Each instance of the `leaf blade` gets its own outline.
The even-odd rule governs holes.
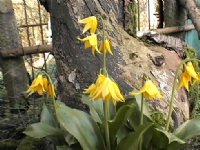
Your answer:
[[[62,102],[56,101],[57,109],[56,107],[56,112],[57,118],[60,123],[61,127],[62,127],[66,130],[78,140],[83,149],[103,150],[105,149],[105,145],[99,129],[97,125],[92,119],[89,115],[82,111],[75,109],[73,109],[63,104]]]

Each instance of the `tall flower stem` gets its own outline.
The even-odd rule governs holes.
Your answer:
[[[142,93],[141,98],[141,108],[140,121],[140,125],[143,125],[143,115],[144,101],[144,96]],[[142,150],[143,136],[142,136],[140,140],[140,148],[139,146],[140,150]],[[144,85],[146,78],[145,73],[143,76],[142,87]]]
[[[106,35],[104,21],[101,15],[97,14],[98,18],[101,20],[102,26],[102,36],[103,40],[102,38],[103,42],[102,41],[103,46],[102,44],[103,50],[103,71],[106,76],[107,74],[107,65],[106,61],[107,63],[106,57],[107,59],[106,55],[107,57],[106,53],[105,46],[104,40],[105,42]]]
[[[186,59],[182,61],[178,66],[176,70],[174,79],[173,84],[171,96],[169,102],[170,102],[169,106],[169,110],[167,118],[167,121],[165,129],[167,132],[169,129],[170,120],[173,110],[174,99],[177,83],[178,73],[180,69],[183,65],[185,63],[188,61],[196,61],[200,62],[199,61],[198,59]]]
[[[109,107],[109,103],[110,102],[106,101],[104,103],[104,111],[105,125],[105,136],[106,142],[107,150],[111,150],[110,142],[109,127],[108,122],[110,118]]]
[[[56,119],[57,120],[56,109],[56,102],[55,97],[51,97],[53,102],[53,108],[54,116]],[[49,81],[49,84],[53,85],[53,83],[48,73],[44,71],[43,70],[43,74],[46,75]],[[58,126],[59,128],[59,125],[58,120],[56,123],[57,128]]]
[[[103,26],[102,24],[103,28],[103,36],[102,34],[103,38],[103,68],[106,73],[107,73],[107,65],[106,60],[107,62],[106,58],[106,54],[105,45],[104,40],[105,42],[105,29],[103,21],[102,22]]]

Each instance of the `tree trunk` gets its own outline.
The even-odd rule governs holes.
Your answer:
[[[134,88],[141,88],[141,78],[144,73],[158,82],[165,95],[165,101],[160,101],[152,102],[152,106],[167,113],[173,78],[171,71],[174,72],[180,60],[176,54],[160,47],[147,47],[140,41],[128,35],[124,30],[121,22],[124,18],[119,15],[123,12],[122,7],[123,1],[111,0],[75,0],[77,1],[72,0],[54,1],[49,0],[47,1],[48,8],[51,14],[53,39],[53,46],[55,51],[54,55],[56,60],[58,72],[58,89],[61,100],[65,102],[72,107],[80,108],[84,106],[79,101],[78,95],[96,79],[101,66],[102,60],[100,55],[93,56],[90,50],[85,50],[84,45],[77,40],[77,36],[81,34],[82,27],[78,23],[78,19],[84,18],[93,15],[99,14],[104,18],[104,22],[106,26],[106,31],[112,42],[114,56],[108,55],[108,69],[110,74],[120,86],[123,92],[127,95]],[[189,117],[187,98],[182,96],[181,99],[177,99],[176,105],[178,110],[177,112],[178,120]],[[155,66],[152,60],[157,56],[161,56],[162,54],[164,57],[165,65]],[[174,60],[172,64],[170,59]]]
[[[17,57],[10,59],[5,59],[0,57],[0,65],[2,69],[4,82],[6,87],[8,97],[10,101],[11,107],[18,106],[22,103],[23,103],[22,93],[27,89],[28,82],[28,78],[23,59],[22,57]],[[11,0],[1,0],[0,3],[0,51],[3,50],[16,48],[20,47],[21,44],[19,38],[16,22],[13,9]]]
[[[186,18],[186,14],[184,9],[179,3],[179,1],[175,0],[164,0],[164,15],[165,27],[171,27],[180,26],[184,26],[185,24]],[[180,33],[171,34],[171,35],[181,38],[183,41],[184,39],[184,32]]]
[[[200,38],[200,10],[194,0],[177,0],[180,2],[181,6],[185,8],[187,12],[188,16],[192,21],[198,33],[198,34]]]

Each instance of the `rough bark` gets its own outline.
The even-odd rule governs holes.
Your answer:
[[[101,66],[102,60],[99,54],[95,58],[89,50],[85,50],[84,45],[77,40],[77,36],[81,34],[82,27],[78,23],[78,19],[93,15],[99,14],[103,16],[106,27],[106,31],[112,42],[114,54],[113,56],[108,55],[108,69],[113,78],[118,82],[121,88],[126,95],[134,88],[138,88],[141,87],[141,78],[143,73],[144,73],[151,77],[155,81],[156,79],[165,95],[165,101],[156,101],[151,104],[156,108],[161,110],[167,112],[172,84],[173,78],[172,72],[174,72],[180,60],[177,54],[160,47],[147,47],[140,41],[130,36],[125,32],[121,23],[120,11],[121,6],[120,1],[100,0],[92,0],[94,1],[86,0],[65,0],[61,1],[49,1],[48,6],[51,14],[53,39],[54,55],[55,56],[58,70],[58,86],[61,100],[65,101],[69,105],[73,107],[82,107],[78,100],[77,96],[89,85],[94,82]],[[183,91],[181,98],[176,100],[176,107],[179,109],[176,112],[179,121],[184,118],[188,118],[188,103]],[[164,64],[159,67],[155,66],[151,58],[164,55]],[[174,60],[172,64],[170,58]]]
[[[6,87],[8,97],[10,101],[11,106],[13,107],[16,105],[20,106],[20,103],[23,103],[22,93],[26,90],[28,83],[27,73],[25,67],[24,62],[22,57],[17,57],[10,59],[4,59],[0,57],[0,65],[2,69],[4,82]],[[3,50],[17,48],[21,45],[20,44],[19,37],[15,18],[11,0],[0,0],[0,51]]]
[[[181,26],[185,25],[186,15],[184,8],[179,4],[179,1],[175,0],[164,0],[164,15],[165,27],[168,27]],[[180,33],[171,34],[171,35],[181,38],[183,41],[184,39],[184,32]]]
[[[187,12],[188,16],[192,21],[198,33],[198,34],[200,38],[200,10],[194,0],[177,0],[180,2],[181,6],[185,8]]]

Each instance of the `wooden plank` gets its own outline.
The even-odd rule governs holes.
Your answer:
[[[0,52],[0,56],[4,58],[8,58],[12,57],[21,56],[33,54],[40,53],[51,52],[53,50],[52,45],[40,45],[36,46],[28,47],[23,47],[7,50],[1,50]]]
[[[170,27],[163,28],[152,30],[153,31],[154,31],[159,34],[168,34],[175,33],[179,32],[188,31],[195,29],[194,25],[186,25],[184,26]]]

